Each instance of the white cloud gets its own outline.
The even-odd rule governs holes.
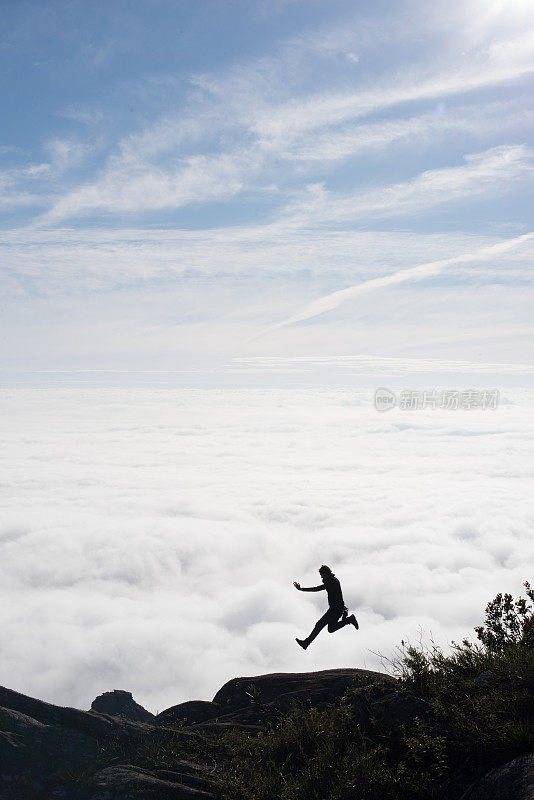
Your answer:
[[[529,233],[521,236],[498,243],[474,252],[439,261],[418,265],[395,273],[391,275],[372,279],[360,284],[342,289],[317,299],[286,319],[264,330],[256,335],[263,336],[270,332],[289,325],[309,319],[336,308],[348,300],[374,290],[383,288],[401,283],[422,280],[429,277],[435,277],[454,264],[461,264],[489,259],[509,250],[530,243],[534,238],[534,233]]]
[[[37,223],[47,225],[101,211],[118,214],[175,208],[216,200],[231,200],[244,191],[262,191],[264,182],[286,192],[287,164],[282,168],[278,159],[324,161],[340,157],[372,149],[381,151],[391,142],[403,143],[409,150],[413,135],[423,142],[442,135],[445,129],[499,135],[514,130],[515,125],[528,123],[518,112],[499,127],[504,115],[496,110],[486,121],[474,102],[462,117],[453,114],[439,126],[430,114],[406,120],[384,119],[361,126],[357,131],[346,130],[347,125],[371,114],[383,113],[405,104],[431,100],[442,103],[444,99],[509,83],[517,83],[534,71],[531,55],[534,32],[530,27],[510,32],[507,39],[485,41],[469,61],[457,54],[443,64],[438,56],[431,65],[424,62],[370,81],[363,77],[356,92],[348,89],[344,73],[337,70],[322,90],[311,95],[304,79],[309,73],[309,58],[341,57],[346,65],[358,58],[353,49],[359,38],[348,25],[304,33],[284,42],[275,53],[246,64],[239,64],[220,75],[191,76],[192,90],[174,101],[173,110],[150,121],[141,131],[121,137],[98,172],[52,199],[51,206]],[[297,162],[291,174],[295,180],[299,175]],[[316,144],[311,138],[315,135],[321,138]]]
[[[144,147],[137,139],[123,145],[121,157],[112,160],[100,179],[82,186],[56,201],[51,209],[36,221],[36,225],[50,225],[66,218],[76,217],[98,209],[116,213],[181,207],[234,197],[245,189],[251,189],[254,181],[264,172],[273,153],[259,145],[211,156],[195,155],[183,159],[178,169],[163,168],[146,162],[147,154],[137,152]],[[466,166],[430,170],[408,182],[365,193],[360,191],[354,199],[349,195],[340,196],[336,209],[335,198],[329,195],[322,204],[329,207],[322,214],[333,220],[357,213],[374,216],[396,213],[416,213],[430,203],[447,202],[471,196],[491,197],[496,185],[505,179],[513,183],[532,171],[532,151],[524,145],[501,145],[483,152],[466,156]],[[328,161],[370,149],[379,150],[396,141],[409,140],[414,136],[428,136],[432,129],[469,127],[463,119],[454,119],[438,127],[430,115],[410,120],[400,120],[370,125],[349,133],[342,132],[307,145],[304,141],[296,154],[282,148],[279,155],[287,159]],[[148,149],[159,152],[172,144],[171,126],[166,121]],[[63,142],[61,157],[65,159],[75,157]],[[317,193],[312,205],[317,208],[322,193]],[[282,210],[284,214],[292,211],[290,207]]]
[[[124,687],[153,711],[186,699],[211,697],[223,682],[234,675],[347,666],[380,666],[372,651],[389,655],[402,638],[415,637],[420,624],[442,644],[468,633],[481,619],[485,603],[499,590],[519,591],[533,553],[530,526],[533,503],[523,487],[532,468],[532,393],[507,393],[498,412],[442,412],[377,414],[370,404],[372,394],[349,391],[251,392],[61,390],[8,392],[2,396],[4,479],[10,487],[0,531],[1,621],[3,633],[3,682],[13,688],[55,702],[86,707],[100,691]],[[321,636],[303,657],[293,638],[308,632],[323,607],[324,599],[297,594],[291,586],[293,578],[312,585],[320,563],[330,562],[342,580],[346,600],[360,618],[361,630]]]
[[[530,29],[519,36],[491,45],[482,59],[478,59],[466,66],[459,62],[457,68],[449,63],[446,69],[429,78],[425,76],[425,69],[398,75],[381,85],[351,93],[327,92],[312,95],[303,99],[294,99],[278,106],[272,106],[261,113],[252,123],[252,130],[261,138],[272,139],[279,142],[301,135],[305,131],[314,131],[326,126],[335,125],[408,103],[436,98],[441,99],[516,81],[534,72],[533,48],[534,29]]]
[[[193,231],[165,229],[103,229],[77,230],[62,228],[52,231],[40,229],[6,232],[0,245],[0,254],[9,271],[4,274],[3,290],[6,295],[23,291],[26,284],[43,294],[62,293],[84,289],[99,289],[185,279],[189,274],[200,277],[260,275],[336,275],[345,280],[364,280],[407,267],[415,261],[423,262],[458,256],[465,252],[498,243],[501,238],[459,232],[430,234],[398,231],[339,231],[295,226],[284,220],[275,224]],[[529,255],[520,251],[501,255],[492,264],[492,274],[527,279],[530,274]]]
[[[40,162],[29,162],[9,168],[0,173],[0,204],[8,208],[14,209],[25,206],[32,206],[38,209],[48,205],[53,201],[53,187],[63,177],[65,172],[81,163],[92,149],[92,144],[84,143],[72,138],[67,139],[51,139],[42,146],[48,159]]]
[[[45,148],[49,155],[50,159],[49,168],[55,177],[63,174],[63,172],[79,164],[90,153],[93,148],[91,144],[70,138],[72,139],[52,139],[46,143]]]
[[[216,199],[231,198],[242,189],[244,172],[256,162],[253,153],[236,155],[226,154],[213,157],[199,155],[186,159],[185,165],[177,170],[150,168],[134,169],[127,173],[123,169],[109,170],[101,181],[83,186],[56,202],[50,211],[36,221],[36,225],[48,225],[56,221],[77,216],[86,212],[100,209],[115,212],[128,212],[151,209],[177,208],[194,203],[201,203]]]
[[[289,160],[319,162],[340,160],[366,152],[379,152],[396,144],[413,146],[414,142],[425,144],[430,142],[434,144],[454,134],[466,134],[481,138],[497,133],[512,133],[522,126],[526,127],[534,123],[534,113],[522,104],[508,103],[494,103],[479,107],[472,106],[449,109],[438,107],[432,112],[405,118],[386,119],[370,123],[351,124],[326,132],[301,137],[282,155]]]
[[[394,376],[404,375],[450,373],[455,375],[462,374],[526,375],[534,372],[534,364],[510,363],[487,363],[464,360],[460,361],[425,358],[412,358],[382,357],[370,355],[322,356],[311,355],[290,357],[278,356],[260,356],[238,357],[233,360],[236,367],[263,369],[270,371],[291,369],[295,371],[312,366],[334,366],[348,371],[352,374],[366,374]]]
[[[81,107],[71,107],[61,112],[61,116],[67,119],[71,119],[84,125],[93,126],[101,122],[104,115],[101,109],[93,107],[89,107],[85,108]]]
[[[329,191],[321,184],[310,184],[303,199],[287,206],[286,213],[295,215],[296,220],[303,224],[322,221],[330,224],[345,220],[383,218],[399,215],[415,215],[425,213],[432,207],[479,197],[489,198],[517,188],[531,179],[534,169],[534,150],[524,145],[497,146],[483,152],[465,156],[465,165],[429,170],[421,173],[409,181],[377,188],[344,193]]]
[[[14,209],[21,208],[26,206],[40,208],[43,204],[44,200],[42,196],[37,194],[26,191],[14,190],[6,190],[4,182],[3,186],[2,176],[0,176],[0,205],[8,209]]]

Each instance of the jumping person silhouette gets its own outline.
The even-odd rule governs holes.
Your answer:
[[[327,591],[329,607],[327,612],[319,619],[309,636],[303,640],[296,638],[297,643],[305,650],[314,639],[326,625],[330,634],[351,623],[357,631],[359,626],[354,614],[348,615],[348,611],[344,603],[340,582],[328,566],[323,565],[318,569],[322,579],[322,585],[307,588],[303,587],[295,580],[294,585],[297,590],[302,591],[316,592],[323,590]]]

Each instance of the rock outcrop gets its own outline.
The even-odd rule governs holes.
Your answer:
[[[395,679],[381,673],[354,669],[339,669],[307,673],[280,673],[231,679],[219,690],[212,701],[189,701],[175,705],[155,716],[137,704],[130,693],[117,690],[100,695],[93,703],[90,711],[59,707],[0,687],[0,800],[191,800],[222,800],[217,779],[219,757],[204,755],[207,763],[203,763],[199,742],[217,742],[217,737],[232,727],[256,732],[269,723],[277,724],[294,704],[322,708],[346,695],[350,701],[351,724],[370,734],[394,741],[418,718],[424,720],[430,714],[426,703],[397,685]],[[465,793],[462,800],[534,800],[534,755],[525,755],[486,774]]]
[[[350,689],[353,703],[361,706],[360,722],[368,718],[369,692],[359,694],[355,686],[373,687],[371,699],[376,700],[395,686],[396,680],[384,674],[362,669],[336,669],[307,673],[276,673],[258,676],[235,678],[229,681],[215,694],[213,705],[220,710],[216,716],[201,723],[202,727],[214,730],[232,727],[253,731],[258,730],[267,722],[275,722],[294,705],[311,705],[320,709],[340,698]]]
[[[210,789],[217,789],[207,776],[206,768],[186,762],[177,762],[172,769],[151,771],[131,765],[110,766],[101,771],[94,777],[94,791],[89,800],[111,800],[116,797],[122,800],[167,800],[215,800],[216,795]]]
[[[199,800],[218,797],[217,784],[212,773],[213,766],[186,760],[178,752],[195,752],[196,731],[217,734],[229,728],[242,728],[254,731],[270,720],[276,720],[296,702],[320,707],[335,700],[358,683],[363,720],[369,716],[369,700],[377,701],[395,687],[394,679],[376,672],[352,669],[339,669],[308,673],[284,673],[236,678],[226,683],[217,693],[213,701],[190,701],[176,705],[154,716],[137,704],[129,692],[117,690],[100,695],[93,703],[90,711],[59,707],[0,687],[0,799],[41,800],[51,798],[70,800],[154,800],[190,798]],[[164,749],[166,754],[165,769],[154,767]]]
[[[196,700],[198,701],[187,701],[171,707],[159,713],[155,718],[155,724],[170,726],[186,726],[204,722],[215,719],[224,713],[220,705],[214,702]]]
[[[296,703],[313,705],[319,708],[338,699],[356,682],[379,685],[391,691],[397,681],[384,674],[366,670],[350,669],[336,669],[308,673],[276,673],[258,676],[234,678],[226,683],[216,694],[213,701],[187,701],[165,710],[156,716],[155,724],[171,727],[196,726],[209,727],[214,730],[232,727],[252,730],[257,729],[267,721],[274,721]]]
[[[54,797],[75,800],[79,797],[87,798],[92,779],[91,764],[95,772],[103,752],[113,760],[144,747],[151,746],[156,748],[168,738],[168,731],[148,724],[106,714],[56,706],[5,688],[0,687],[0,800],[43,800]],[[126,795],[117,795],[125,799]]]
[[[528,754],[517,758],[491,771],[474,783],[466,793],[462,796],[461,800],[534,800],[534,754]]]
[[[90,711],[89,712],[67,707],[61,707],[38,700],[0,686],[0,707],[19,712],[24,715],[47,725],[59,727],[95,737],[118,736],[134,737],[145,732],[144,724]]]
[[[119,716],[134,721],[150,723],[154,721],[155,716],[133,700],[132,693],[122,690],[115,690],[110,692],[106,692],[98,696],[91,704],[91,709],[100,713],[104,713],[113,716]]]
[[[333,669],[307,673],[275,673],[259,676],[234,678],[223,685],[212,700],[228,712],[249,706],[254,699],[263,703],[269,703],[288,695],[293,697],[300,696],[315,701],[331,702],[341,696],[354,683],[363,679],[372,682],[376,680],[387,681],[393,686],[396,682],[394,678],[374,671],[349,668],[345,669]]]

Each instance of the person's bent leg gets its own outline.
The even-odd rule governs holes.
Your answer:
[[[342,616],[342,610],[337,611],[332,609],[328,612],[329,616],[328,625],[328,630],[330,634],[340,629],[346,625],[348,620],[344,616],[340,621],[338,617]]]
[[[328,624],[328,631],[332,633],[338,630],[347,625],[353,625],[357,630],[359,626],[354,614],[348,616],[342,613],[342,611],[339,612],[333,611]],[[342,616],[341,620],[338,621],[339,616],[343,615]]]

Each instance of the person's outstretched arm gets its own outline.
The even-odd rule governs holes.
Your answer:
[[[294,582],[294,586],[300,591],[315,592],[320,591],[326,589],[326,586],[323,584],[320,585],[315,587],[301,587],[299,583],[295,581]]]

